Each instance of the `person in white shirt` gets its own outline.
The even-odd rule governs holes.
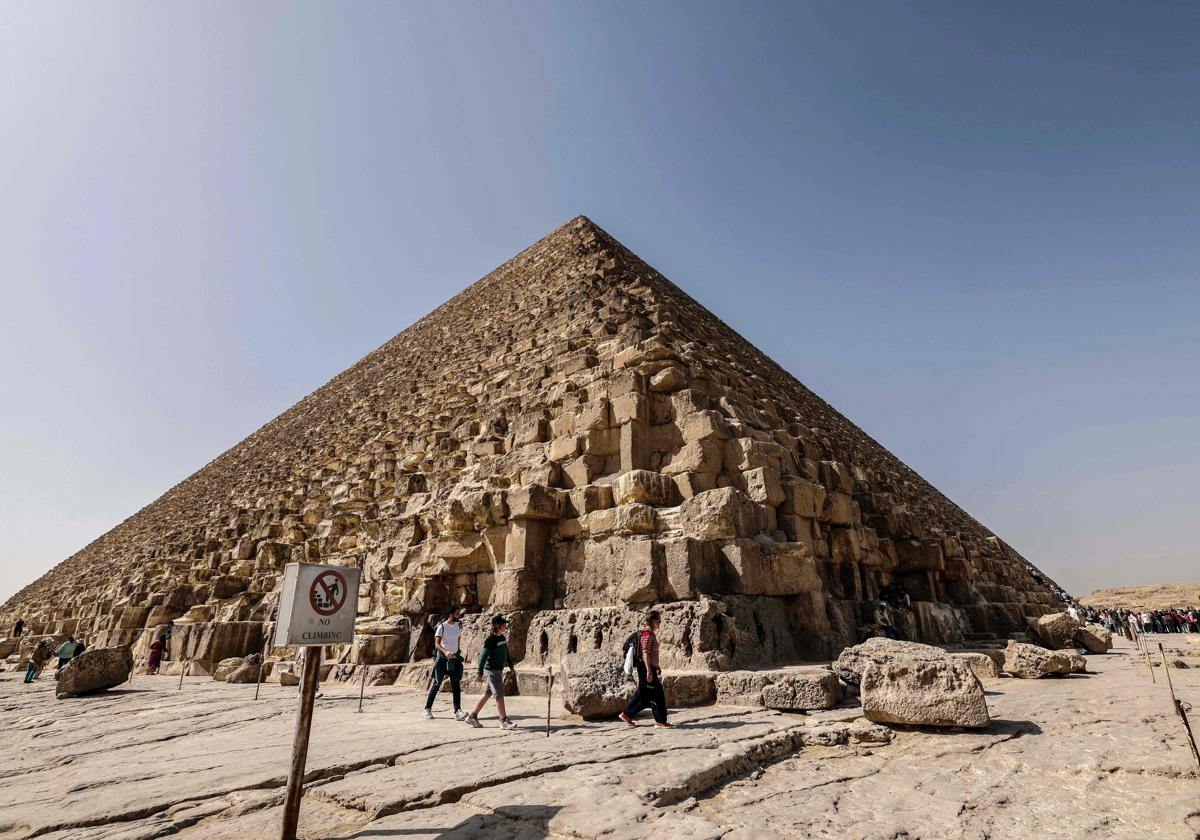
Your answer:
[[[456,607],[449,614],[446,620],[437,625],[434,637],[436,652],[430,688],[422,717],[430,720],[433,716],[432,707],[443,680],[448,676],[450,681],[455,719],[462,721],[466,716],[461,707],[461,682],[463,667],[460,645],[462,627],[461,623],[462,607]]]

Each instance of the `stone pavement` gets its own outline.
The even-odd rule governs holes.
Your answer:
[[[370,687],[362,714],[357,714],[357,686],[330,684],[318,704],[301,825],[304,838],[586,838],[957,837],[1111,837],[1195,838],[1200,835],[1200,785],[1162,683],[1151,685],[1145,663],[1124,649],[1087,659],[1095,674],[1033,681],[1006,679],[986,683],[994,724],[982,733],[897,728],[890,745],[882,728],[859,721],[856,704],[807,716],[716,706],[678,712],[672,731],[556,718],[545,736],[545,698],[512,698],[512,712],[523,728],[504,734],[490,710],[480,731],[449,719],[447,698],[439,698],[437,720],[422,720],[420,693],[407,689]],[[0,674],[0,722],[8,736],[0,764],[0,836],[87,840],[167,837],[244,840],[277,836],[296,702],[296,690],[267,683],[254,703],[254,687],[194,679],[138,677],[132,684],[98,697],[55,701],[49,677],[29,688],[8,672]],[[1172,670],[1178,693],[1200,708],[1200,670]],[[1167,643],[1199,653],[1200,644],[1175,636]]]

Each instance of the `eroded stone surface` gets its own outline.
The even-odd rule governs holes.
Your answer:
[[[873,722],[932,726],[987,727],[990,719],[982,685],[968,665],[960,659],[950,657],[940,661],[913,659],[898,659],[878,664],[872,662],[864,669],[860,683],[860,694],[864,715]]]

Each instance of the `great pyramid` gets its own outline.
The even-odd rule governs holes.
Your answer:
[[[174,619],[175,659],[193,659],[192,672],[205,673],[220,658],[258,650],[277,602],[283,565],[296,559],[362,567],[356,644],[334,652],[344,663],[402,662],[430,655],[431,618],[460,603],[476,615],[511,611],[513,654],[531,664],[552,663],[575,650],[616,649],[648,605],[661,605],[666,667],[718,669],[829,658],[860,639],[882,587],[898,581],[913,601],[899,619],[910,638],[950,645],[1025,631],[1027,618],[1049,611],[1055,587],[1021,556],[708,311],[586,218],[579,216],[498,268],[17,594],[2,608],[5,622],[22,616],[33,633],[86,635],[93,644],[133,644],[142,655],[156,627]]]

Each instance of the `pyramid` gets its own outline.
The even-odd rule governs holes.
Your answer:
[[[665,667],[719,669],[829,658],[862,638],[883,587],[898,582],[913,604],[896,618],[908,638],[949,645],[1024,632],[1027,618],[1049,611],[1056,587],[1021,556],[721,321],[585,217],[577,217],[496,269],[18,593],[2,607],[6,622],[22,616],[33,633],[85,635],[93,645],[132,644],[141,656],[158,627],[174,620],[176,653],[203,674],[221,658],[258,650],[278,601],[282,569],[291,560],[361,567],[356,643],[330,653],[346,663],[406,662],[431,655],[431,624],[453,604],[468,608],[468,637],[496,610],[511,614],[513,655],[529,664],[554,664],[569,652],[617,648],[648,606],[659,605]]]

